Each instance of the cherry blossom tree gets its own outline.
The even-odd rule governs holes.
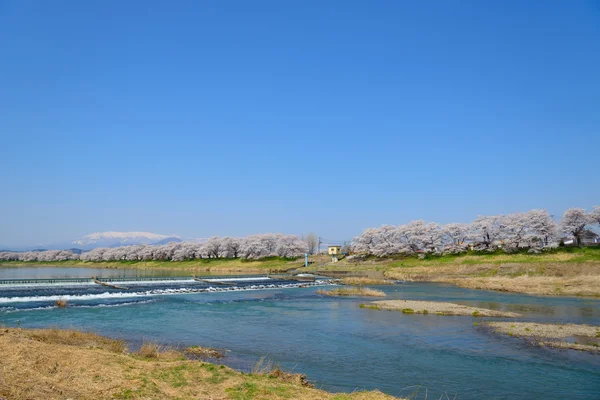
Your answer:
[[[288,258],[298,257],[304,254],[308,251],[308,247],[305,241],[302,240],[296,236],[292,235],[284,235],[279,237],[277,243],[276,252],[278,256]]]
[[[577,246],[581,246],[581,238],[584,232],[586,227],[593,219],[587,214],[585,209],[581,208],[571,208],[566,210],[560,223],[560,228],[561,232],[567,235],[572,235],[575,240]]]
[[[454,246],[460,246],[464,245],[469,235],[471,228],[470,224],[462,223],[450,223],[442,226],[442,232],[445,236],[445,241]]]
[[[600,226],[600,206],[595,206],[589,214],[590,219],[592,224],[599,224]]]
[[[494,245],[501,235],[501,222],[503,218],[502,214],[497,216],[479,216],[472,224],[471,238],[474,242],[475,248],[483,247],[485,249],[492,250]]]

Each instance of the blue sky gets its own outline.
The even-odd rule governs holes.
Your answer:
[[[600,1],[419,1],[124,1],[0,1],[0,130],[1,140],[0,245],[16,245],[61,242],[95,231],[145,231],[194,237],[272,232],[300,233],[312,231],[330,239],[347,240],[367,227],[425,219],[439,222],[470,221],[479,214],[498,214],[543,207],[558,215],[571,205],[588,208],[600,202]]]

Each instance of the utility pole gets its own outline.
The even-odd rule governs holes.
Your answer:
[[[317,254],[320,254],[321,244],[321,237],[319,237],[318,240]]]

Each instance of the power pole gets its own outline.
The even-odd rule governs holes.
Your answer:
[[[318,241],[317,254],[320,254],[321,242],[321,237],[318,237]]]

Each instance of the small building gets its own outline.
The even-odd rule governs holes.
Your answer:
[[[594,232],[588,229],[586,229],[581,236],[581,241],[582,245],[591,246],[592,246],[596,245],[600,243],[600,236]]]
[[[341,255],[342,253],[341,249],[343,248],[340,246],[328,246],[328,254],[331,255]]]
[[[342,247],[340,246],[328,246],[328,254],[332,256],[332,262],[336,262],[339,261],[339,256],[343,255],[342,254]]]

